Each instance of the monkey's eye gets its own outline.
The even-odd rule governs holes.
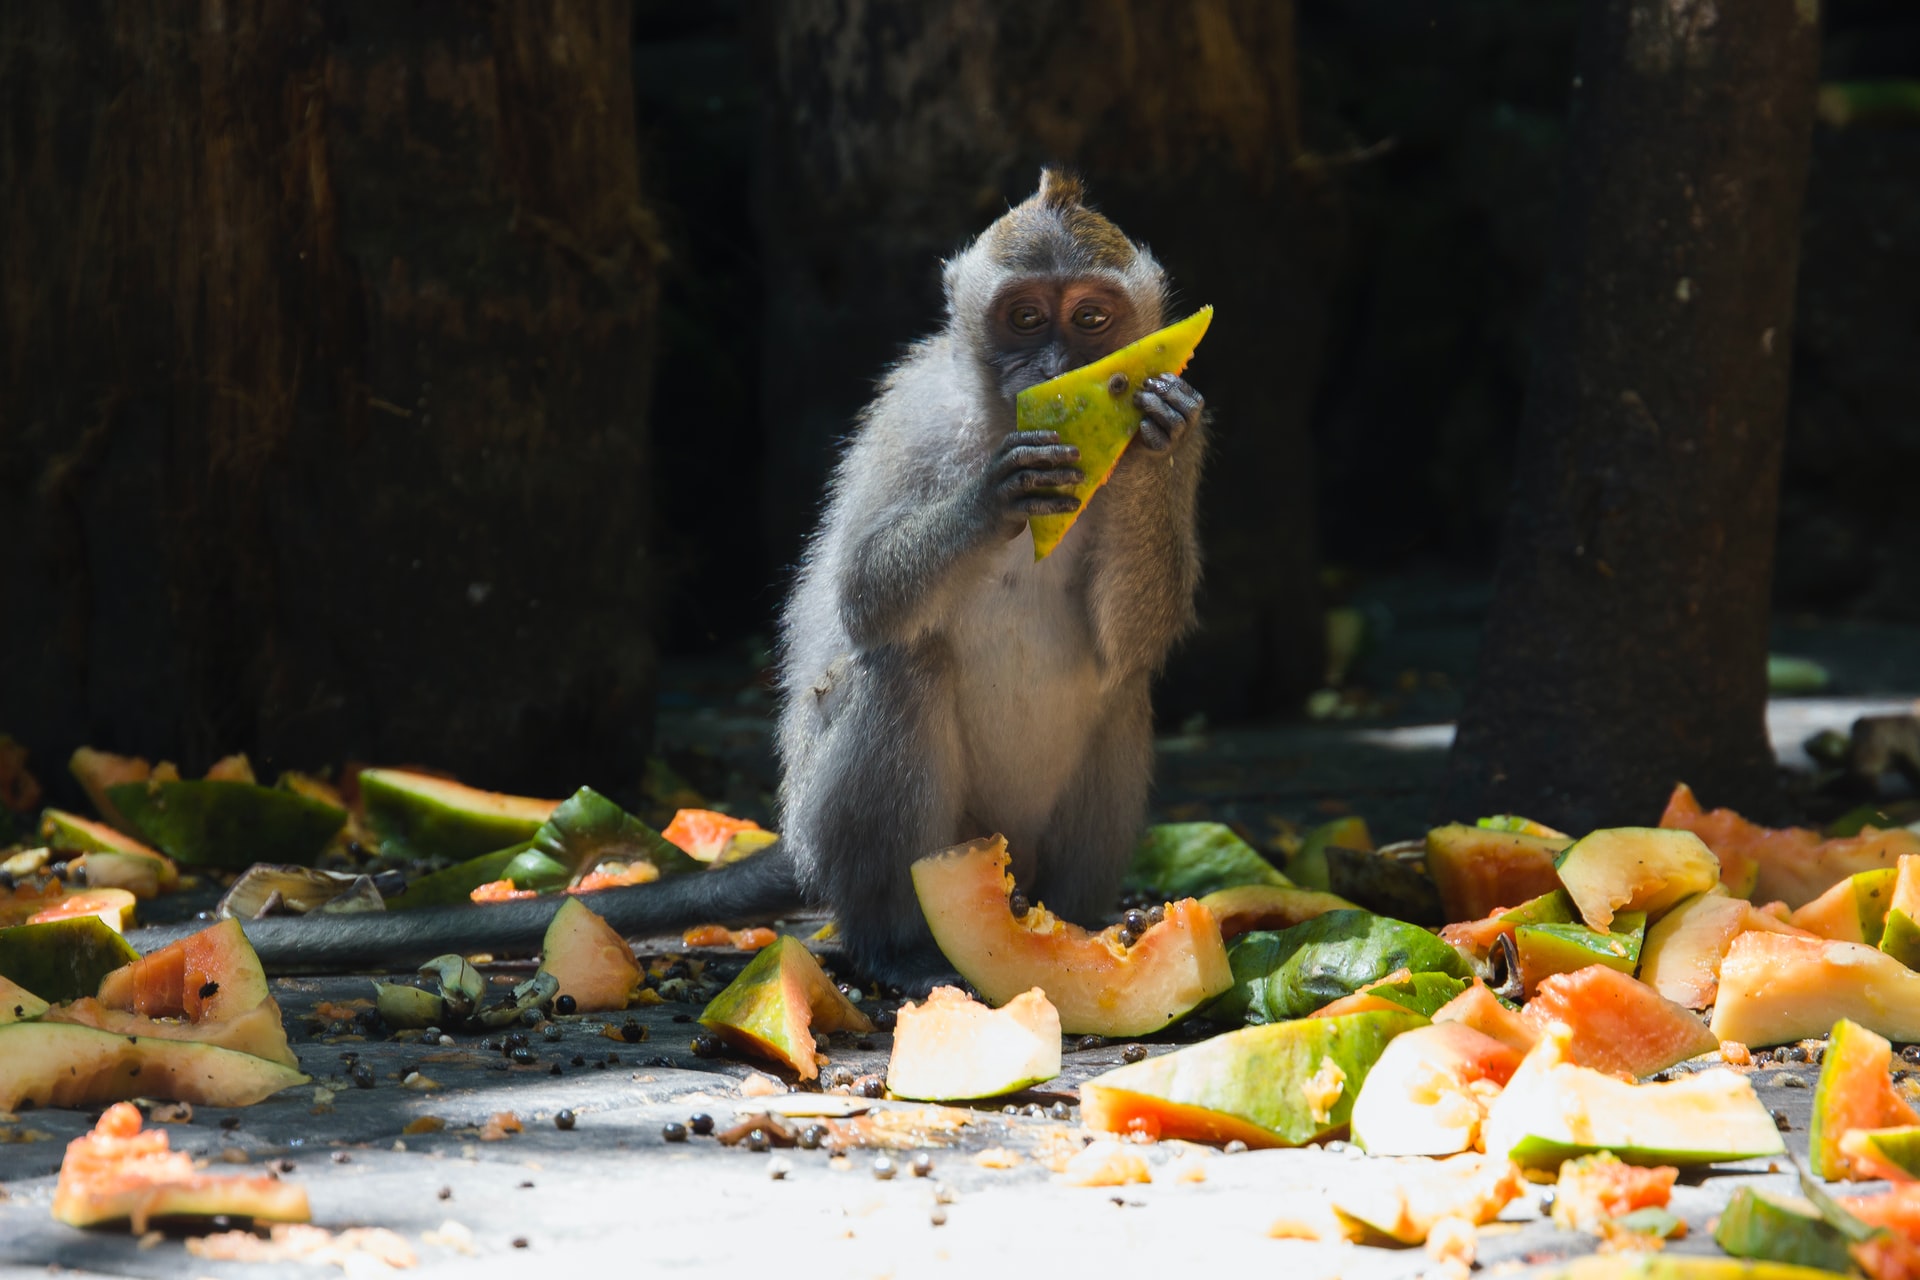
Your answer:
[[[1031,304],[1018,304],[1011,309],[1008,316],[1009,322],[1016,331],[1023,333],[1033,333],[1045,325],[1045,317],[1040,308]]]
[[[1110,313],[1103,307],[1094,303],[1083,303],[1073,313],[1073,323],[1080,329],[1091,332],[1104,328],[1110,321]]]

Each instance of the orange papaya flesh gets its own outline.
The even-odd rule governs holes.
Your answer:
[[[1593,965],[1573,972],[1549,976],[1528,1002],[1521,1016],[1541,1031],[1553,1023],[1563,1023],[1573,1031],[1569,1049],[1574,1060],[1585,1066],[1632,1078],[1643,1077],[1717,1048],[1719,1042],[1696,1015],[1630,976],[1603,965]]]
[[[226,919],[105,975],[96,996],[53,1006],[46,1020],[88,1026],[121,1035],[194,1042],[248,1054],[289,1067],[299,1064],[287,1040],[281,1011],[274,1001],[262,966],[238,921]]]
[[[1661,827],[1691,830],[1720,858],[1725,879],[1729,863],[1745,860],[1758,866],[1750,896],[1759,901],[1781,900],[1795,910],[1817,898],[1843,879],[1864,871],[1895,866],[1900,855],[1920,853],[1920,834],[1901,828],[1881,830],[1866,827],[1856,836],[1824,839],[1819,832],[1805,828],[1772,829],[1757,825],[1730,809],[1704,810],[1691,790],[1684,784],[1677,785],[1660,820]]]
[[[835,986],[801,942],[791,937],[783,937],[760,951],[741,973],[706,1006],[698,1021],[734,1045],[787,1066],[803,1080],[817,1078],[818,1066],[813,1029],[870,1032],[873,1024]]]
[[[1554,856],[1572,842],[1564,838],[1538,836],[1453,824],[1427,832],[1427,867],[1438,889],[1446,918],[1452,922],[1478,920],[1502,910],[1506,904],[1531,900],[1557,891],[1562,887],[1554,866]]]
[[[1814,1173],[1829,1180],[1862,1180],[1883,1176],[1844,1151],[1841,1143],[1848,1132],[1920,1124],[1920,1115],[1898,1092],[1891,1079],[1892,1043],[1859,1023],[1843,1019],[1833,1026],[1814,1093],[1808,1155]]]
[[[1017,430],[1058,432],[1062,443],[1078,447],[1083,481],[1070,491],[1082,501],[1079,509],[1064,515],[1033,517],[1030,522],[1035,561],[1045,559],[1065,537],[1096,492],[1106,484],[1143,418],[1133,398],[1151,376],[1182,373],[1210,324],[1214,309],[1208,306],[1097,361],[1020,392],[1016,399]]]
[[[1519,1012],[1504,1005],[1477,977],[1468,988],[1432,1015],[1435,1022],[1458,1022],[1525,1053],[1532,1049],[1541,1037],[1540,1029]]]
[[[17,895],[11,902],[0,902],[0,928],[22,923],[31,924],[93,916],[117,932],[123,932],[132,924],[137,900],[131,891],[118,888],[67,889],[55,881],[39,894]]]
[[[558,982],[557,995],[571,995],[579,1012],[610,1012],[627,1008],[642,984],[643,974],[630,946],[605,920],[585,906],[579,897],[570,897],[560,906],[543,937],[540,971],[552,975]]]
[[[735,836],[743,832],[763,830],[754,820],[734,817],[717,811],[696,809],[679,809],[662,833],[662,837],[698,861],[713,863],[719,859]]]
[[[279,1222],[309,1222],[308,1194],[302,1186],[265,1176],[216,1175],[197,1172],[188,1153],[171,1151],[165,1128],[142,1130],[140,1112],[128,1102],[110,1106],[92,1131],[70,1142],[59,1172],[52,1207],[54,1219],[78,1228],[127,1218],[135,1234],[146,1232],[149,1221],[177,1217],[232,1216]]]
[[[996,835],[915,861],[911,869],[915,890],[936,943],[948,960],[988,1002],[999,1006],[1038,986],[1058,1011],[1065,1034],[1144,1035],[1160,1030],[1231,987],[1234,980],[1216,920],[1202,903],[1191,898],[1164,905],[1164,918],[1126,945],[1118,924],[1096,934],[1060,919],[1037,903],[1017,919],[1008,907],[1013,885],[1005,839]]]

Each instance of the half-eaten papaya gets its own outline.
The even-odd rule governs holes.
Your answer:
[[[1023,916],[1015,917],[1008,906],[1013,887],[1005,838],[979,839],[913,863],[911,876],[936,944],[949,961],[988,1002],[999,1005],[1038,986],[1059,1012],[1064,1033],[1136,1036],[1158,1031],[1233,985],[1233,976],[1213,913],[1193,898],[1165,905],[1164,918],[1127,944],[1118,925],[1096,934],[1060,919],[1035,902]]]

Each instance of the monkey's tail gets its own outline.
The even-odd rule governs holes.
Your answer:
[[[404,969],[447,952],[509,954],[535,953],[566,894],[501,903],[452,905],[391,913],[375,912],[261,918],[241,923],[268,973]],[[581,900],[625,937],[664,932],[704,922],[756,923],[804,906],[792,857],[777,845],[744,861],[704,872],[688,873],[646,885],[617,888],[581,895]],[[145,928],[128,934],[126,939],[143,955],[198,931],[204,923]]]

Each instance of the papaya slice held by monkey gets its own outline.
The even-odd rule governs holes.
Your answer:
[[[1094,493],[1105,484],[1140,424],[1141,414],[1132,397],[1153,376],[1182,373],[1211,323],[1214,308],[1206,306],[1187,318],[1155,332],[1099,360],[1020,392],[1016,400],[1018,431],[1055,431],[1063,444],[1078,447],[1084,479],[1070,491],[1082,501],[1074,512],[1034,517],[1030,519],[1035,561],[1046,558],[1067,534]]]

